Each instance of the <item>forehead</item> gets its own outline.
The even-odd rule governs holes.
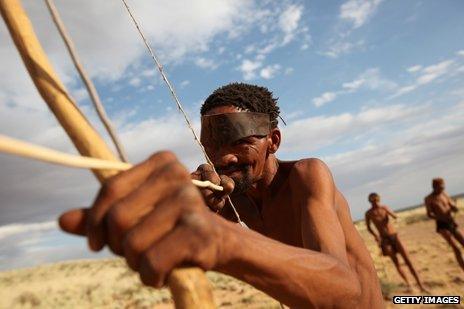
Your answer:
[[[236,110],[228,113],[207,114],[202,116],[201,129],[201,142],[210,146],[218,147],[233,143],[243,138],[251,136],[265,136],[269,134],[270,130],[269,114],[259,113],[253,113]],[[213,112],[225,111],[227,109],[215,109]]]
[[[212,115],[217,114],[228,113],[243,112],[243,110],[231,104],[229,105],[219,106],[212,108],[205,113],[205,115]]]

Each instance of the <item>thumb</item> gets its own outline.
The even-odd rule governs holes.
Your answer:
[[[59,225],[62,230],[69,233],[82,236],[86,236],[86,219],[89,209],[87,208],[82,208],[80,209],[74,209],[66,212],[61,215],[58,220]]]
[[[235,183],[233,179],[225,175],[220,175],[220,184],[223,188],[222,194],[221,195],[225,196],[229,195],[233,192],[235,185]]]

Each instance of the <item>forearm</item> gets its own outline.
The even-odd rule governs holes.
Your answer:
[[[375,239],[378,239],[378,237],[374,231],[369,227],[367,229],[369,233],[373,235]]]
[[[339,306],[342,302],[348,306],[355,307],[360,293],[360,285],[355,273],[345,265],[329,255],[307,249],[289,246],[263,236],[255,232],[235,226],[229,225],[231,238],[229,242],[229,248],[230,252],[228,261],[220,266],[217,270],[242,280],[265,292],[283,303],[292,307],[300,307]]]

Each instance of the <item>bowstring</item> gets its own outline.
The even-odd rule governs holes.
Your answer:
[[[168,87],[178,109],[182,114],[186,123],[194,137],[194,139],[199,146],[207,162],[212,168],[215,174],[219,176],[212,162],[207,154],[205,149],[194,129],[191,122],[180,101],[172,85],[168,79],[164,71],[163,67],[156,54],[148,42],[137,20],[134,15],[132,10],[129,6],[126,0],[121,0],[123,3],[135,26],[145,45],[149,52],[154,63],[161,75],[164,81]],[[241,220],[239,215],[230,197],[227,195],[227,200],[232,208],[238,222],[241,226],[247,227],[245,223]]]

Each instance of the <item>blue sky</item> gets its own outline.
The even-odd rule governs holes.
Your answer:
[[[242,81],[267,86],[277,97],[287,126],[282,125],[283,143],[278,155],[283,159],[318,157],[326,161],[333,173],[338,186],[348,199],[355,219],[361,218],[367,207],[366,196],[373,191],[380,192],[384,202],[395,209],[419,203],[429,191],[431,177],[444,176],[450,194],[463,193],[464,173],[464,42],[463,1],[346,0],[342,1],[171,1],[135,1],[130,2],[197,129],[201,104],[211,91],[227,82]],[[173,149],[190,170],[203,161],[202,157],[151,61],[120,1],[57,1],[56,5],[71,35],[86,69],[93,79],[108,113],[115,123],[132,162],[141,161],[152,152],[162,149]],[[84,241],[60,233],[53,222],[57,215],[66,209],[90,204],[99,186],[90,173],[0,155],[0,268],[10,268],[69,258],[92,257],[86,251]],[[0,79],[0,133],[71,153],[76,152],[35,90],[3,23],[0,23],[0,76],[9,77]],[[51,61],[73,97],[106,138],[46,9],[42,1],[23,0],[23,4]]]

